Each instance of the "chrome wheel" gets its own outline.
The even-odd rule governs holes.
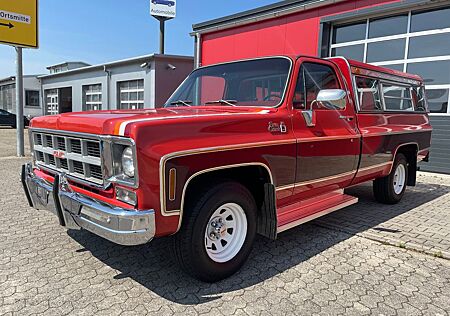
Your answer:
[[[400,163],[397,167],[394,174],[393,183],[394,192],[398,195],[399,194],[401,194],[404,188],[406,180],[406,169],[404,165]]]
[[[226,203],[217,209],[211,216],[205,231],[205,248],[209,258],[218,263],[223,263],[231,260],[239,253],[245,241],[247,234],[247,218],[244,209],[239,205],[235,203]]]

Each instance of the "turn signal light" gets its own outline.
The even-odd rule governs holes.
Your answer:
[[[137,196],[135,192],[119,187],[117,187],[116,190],[116,199],[120,201],[124,202],[133,206],[136,206],[137,204]]]

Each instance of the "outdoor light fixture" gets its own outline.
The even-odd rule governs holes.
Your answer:
[[[140,67],[143,68],[150,68],[150,64],[147,62],[145,62],[141,64]]]
[[[167,69],[173,70],[177,69],[175,68],[177,67],[169,63],[168,65],[167,63]]]

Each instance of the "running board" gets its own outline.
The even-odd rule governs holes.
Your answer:
[[[323,196],[301,202],[295,204],[295,208],[289,207],[289,210],[280,210],[279,221],[280,225],[277,229],[277,234],[322,216],[354,204],[358,202],[358,198],[348,195],[342,193],[342,191],[335,191],[335,192],[327,194]],[[294,214],[298,214],[297,220],[292,218]],[[302,214],[306,216],[298,218]],[[283,222],[283,216],[285,220]]]

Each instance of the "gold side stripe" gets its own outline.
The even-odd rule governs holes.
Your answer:
[[[284,140],[272,141],[251,143],[216,147],[211,147],[188,150],[170,153],[162,157],[160,161],[160,189],[161,193],[160,195],[161,211],[162,215],[167,216],[173,215],[173,213],[166,210],[166,183],[165,176],[166,162],[171,159],[175,158],[188,156],[198,154],[209,153],[233,150],[246,149],[279,145],[296,144],[296,139],[286,139]],[[268,166],[264,165],[264,166],[269,172],[271,179],[272,184],[273,182],[272,175]],[[233,165],[236,166],[251,165],[256,163],[242,163],[244,164]],[[221,166],[217,168],[222,168],[225,166]],[[261,162],[257,164],[263,165]]]
[[[353,135],[349,136],[327,136],[317,137],[305,138],[301,138],[297,140],[298,143],[317,142],[321,141],[340,140],[354,139],[358,139],[362,136],[360,135]]]
[[[411,131],[394,131],[390,132],[370,133],[365,134],[363,133],[361,134],[363,138],[365,137],[369,137],[386,136],[402,134],[421,133],[428,132],[432,133],[431,132],[433,131],[429,130],[415,130]]]
[[[279,191],[288,189],[292,189],[293,187],[302,186],[308,185],[320,182],[324,182],[326,181],[351,175],[353,175],[357,172],[369,170],[388,166],[392,165],[392,162],[385,162],[387,163],[383,163],[366,167],[350,172],[343,173],[334,175],[332,176],[320,178],[312,180],[304,181],[292,184],[280,186],[276,188],[276,191]]]

